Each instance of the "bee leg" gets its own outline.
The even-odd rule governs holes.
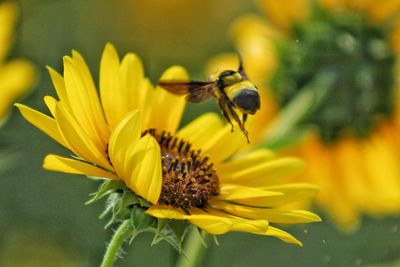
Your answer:
[[[233,132],[233,125],[231,121],[231,117],[230,117],[228,112],[226,108],[227,104],[221,97],[218,102],[219,107],[223,115],[228,122],[231,126],[231,132]]]
[[[243,112],[242,117],[243,128],[245,128],[245,123],[247,120],[248,116],[249,115],[244,113]]]
[[[250,143],[248,136],[248,131],[245,129],[244,124],[247,119],[247,114],[243,114],[243,123],[240,119],[238,115],[234,110],[232,106],[232,105],[227,104],[229,110],[232,115],[233,119],[238,123],[241,130],[244,134],[246,137],[248,143]]]
[[[242,130],[246,136],[247,142],[250,143],[248,136],[248,132],[245,128],[245,124],[247,120],[248,116],[248,114],[244,114],[243,112],[242,117],[242,122],[243,128]]]

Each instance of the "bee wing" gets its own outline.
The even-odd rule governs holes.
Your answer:
[[[179,95],[186,95],[186,101],[194,103],[199,103],[204,101],[210,98],[214,95],[215,82],[199,82],[195,81],[189,82],[175,82],[173,81],[163,82],[162,81],[158,83],[159,86],[172,93]]]
[[[199,103],[204,101],[214,96],[215,84],[214,82],[210,83],[209,83],[200,87],[194,88],[190,92],[186,97],[186,99],[188,102],[195,103]]]
[[[244,70],[243,63],[243,59],[241,53],[238,53],[239,63],[238,71],[244,80],[248,80],[248,78]]]

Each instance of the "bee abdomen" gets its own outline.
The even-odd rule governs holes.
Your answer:
[[[251,89],[242,89],[238,94],[233,97],[233,101],[235,105],[237,105],[239,109],[240,109],[246,113],[250,114],[254,114],[260,107],[260,97],[258,93],[258,91]]]

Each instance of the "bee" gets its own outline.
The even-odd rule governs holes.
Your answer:
[[[248,132],[245,128],[245,123],[249,114],[254,115],[259,108],[260,110],[260,96],[257,87],[250,82],[244,70],[241,56],[239,54],[239,66],[237,71],[231,70],[224,70],[215,75],[216,78],[204,82],[200,81],[191,81],[187,82],[179,81],[159,81],[158,85],[168,91],[178,95],[186,95],[186,101],[193,103],[200,103],[214,97],[217,99],[218,105],[225,119],[230,123],[233,132],[233,125],[232,120],[237,122],[240,129],[246,137],[248,143],[249,143]]]

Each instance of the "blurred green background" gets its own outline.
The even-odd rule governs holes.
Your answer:
[[[20,2],[21,14],[17,29],[17,40],[11,55],[31,59],[38,67],[40,78],[33,93],[22,102],[44,112],[43,96],[56,94],[44,66],[49,65],[62,72],[62,57],[75,49],[82,53],[89,64],[93,75],[97,81],[100,56],[106,42],[113,42],[121,56],[131,50],[140,55],[144,63],[147,75],[155,82],[165,68],[174,64],[186,66],[192,78],[203,79],[203,66],[210,57],[221,52],[233,50],[228,35],[229,23],[240,14],[257,11],[252,1],[228,0],[213,1],[175,0],[118,0],[114,1],[98,0],[24,0]],[[5,148],[1,150],[0,205],[0,266],[98,266],[112,232],[111,228],[104,232],[105,221],[97,219],[103,207],[101,201],[91,206],[84,205],[89,193],[95,191],[98,185],[84,177],[47,172],[41,166],[43,157],[48,153],[69,154],[52,140],[30,125],[14,110],[7,124],[0,130],[0,142]],[[302,248],[286,244],[274,239],[245,234],[228,234],[219,238],[220,246],[213,245],[206,251],[205,266],[400,266],[400,217],[386,218],[364,218],[359,229],[353,233],[341,233],[327,219],[322,223],[291,227],[287,229],[305,243]],[[178,255],[167,243],[150,248],[150,236],[139,236],[132,246],[125,246],[123,259],[117,262],[116,266],[173,266]],[[206,110],[215,109],[214,103],[188,106],[183,123]]]

